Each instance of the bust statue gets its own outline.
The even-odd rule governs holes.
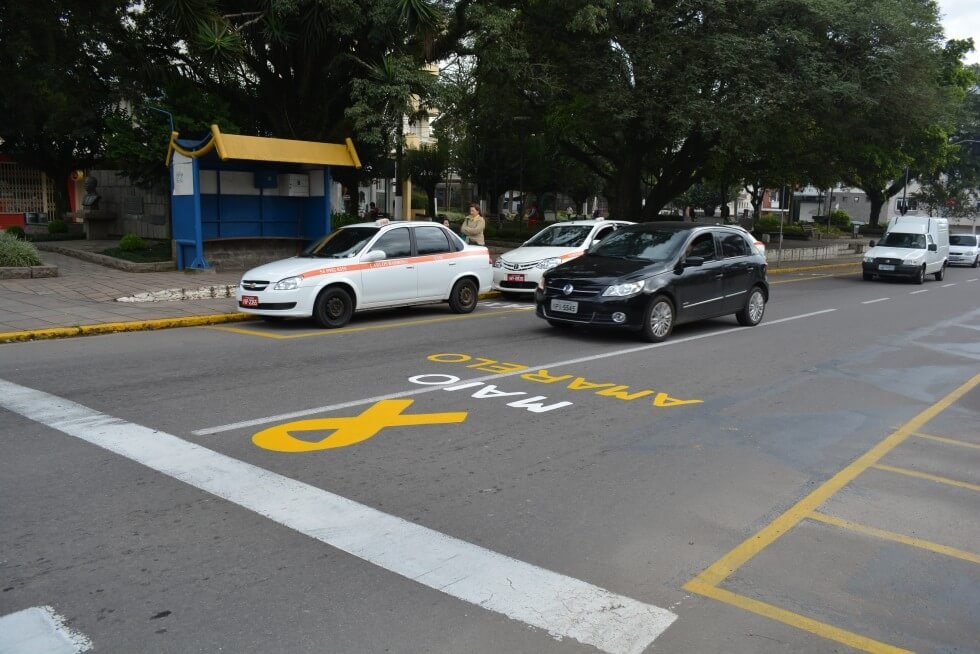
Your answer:
[[[87,210],[97,210],[101,196],[97,192],[98,179],[94,177],[85,177],[84,186],[86,193],[82,201],[82,206]]]

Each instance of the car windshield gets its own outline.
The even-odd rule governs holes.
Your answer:
[[[884,235],[878,245],[884,246],[911,249],[926,249],[926,240],[924,234],[916,234],[897,232],[889,232]]]
[[[972,235],[950,235],[949,239],[951,245],[966,246],[977,246],[977,237]]]
[[[524,247],[581,247],[592,230],[592,226],[578,225],[553,225],[543,230],[524,243]]]
[[[688,230],[662,229],[636,231],[628,230],[619,230],[592,247],[588,252],[593,255],[622,258],[633,258],[654,261],[662,261],[675,257],[682,244],[688,235]]]
[[[343,228],[325,236],[306,247],[299,256],[314,258],[348,258],[356,256],[379,230],[379,227],[369,226],[363,227],[351,227]]]

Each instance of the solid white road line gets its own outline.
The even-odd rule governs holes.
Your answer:
[[[403,398],[442,390],[441,386],[433,386],[428,388],[415,389],[341,403],[259,418],[223,425],[195,430],[190,433],[197,436],[209,435],[276,422],[288,421],[300,417],[329,412],[341,409],[375,403],[382,400]],[[622,349],[600,354],[554,362],[538,364],[527,368],[511,372],[488,375],[462,381],[471,382],[486,382],[527,373],[529,370],[548,369],[632,354],[653,349],[683,344],[688,342],[741,332],[751,327],[737,327],[736,328],[673,339],[664,342]],[[803,319],[836,311],[838,309],[827,309],[760,323],[759,327]]]
[[[216,452],[177,437],[101,413],[72,401],[0,379],[0,406],[49,427],[98,446],[253,511],[276,522],[371,563],[436,590],[547,631],[554,639],[571,638],[612,654],[640,654],[678,617],[672,612],[503,555],[382,512],[337,495]]]
[[[93,644],[87,637],[66,627],[64,618],[48,606],[30,608],[0,617],[0,654],[77,654],[90,650]]]

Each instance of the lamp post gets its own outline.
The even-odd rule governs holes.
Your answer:
[[[524,141],[526,129],[526,123],[531,117],[522,115],[512,117],[517,126],[519,135],[519,194],[520,202],[519,221],[523,223],[525,212],[525,204],[523,184],[524,170]]]

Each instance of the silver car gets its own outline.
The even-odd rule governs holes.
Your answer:
[[[950,265],[961,265],[976,268],[980,265],[980,237],[973,234],[950,234],[949,239],[950,244],[948,261]]]

